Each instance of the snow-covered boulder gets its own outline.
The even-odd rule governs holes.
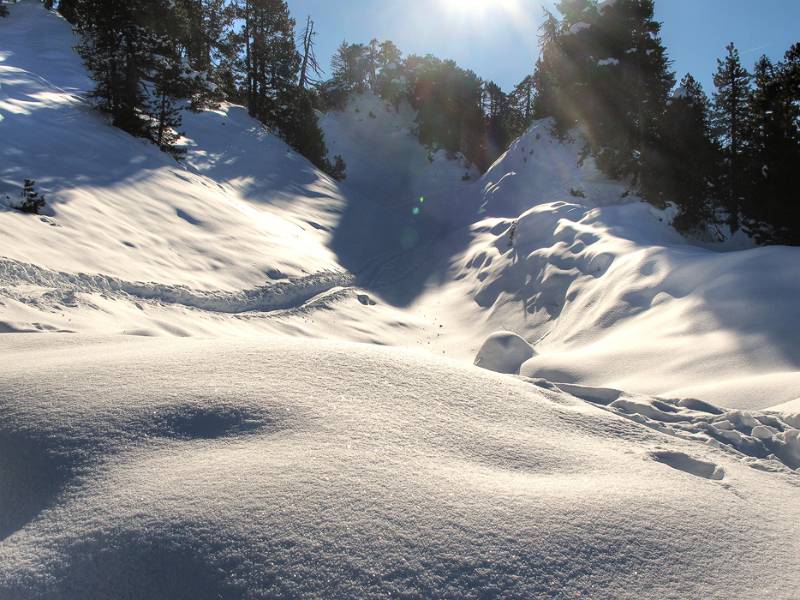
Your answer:
[[[502,331],[490,335],[484,343],[478,353],[474,364],[481,368],[505,374],[519,374],[522,364],[535,355],[533,348],[521,337],[514,333]]]

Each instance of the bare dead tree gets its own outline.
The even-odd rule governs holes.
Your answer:
[[[316,86],[319,82],[316,78],[311,76],[311,72],[316,77],[323,75],[323,71],[317,60],[314,48],[315,43],[314,39],[316,35],[315,24],[311,17],[308,15],[306,26],[303,32],[302,37],[303,59],[300,74],[299,83],[300,89],[305,89],[307,85]]]

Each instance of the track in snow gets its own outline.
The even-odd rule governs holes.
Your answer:
[[[347,272],[325,271],[306,276],[235,292],[195,290],[189,287],[157,283],[131,282],[105,275],[75,274],[50,270],[34,265],[0,257],[0,286],[13,287],[24,285],[33,285],[69,293],[98,293],[124,296],[226,314],[239,314],[253,312],[269,312],[297,308],[315,297],[338,288],[353,286],[354,277]]]
[[[747,411],[723,409],[703,401],[692,399],[671,400],[628,394],[618,390],[586,387],[568,384],[555,384],[541,380],[532,380],[539,386],[562,391],[665,434],[701,442],[738,455],[755,468],[770,471],[782,471],[784,467],[800,475],[800,415],[792,415],[771,411]],[[655,456],[656,460],[696,475],[717,478],[712,468],[707,474],[700,474],[707,465],[700,465],[686,457],[669,456]]]

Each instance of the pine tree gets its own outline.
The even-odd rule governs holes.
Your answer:
[[[178,157],[183,154],[183,150],[176,148],[176,144],[180,137],[178,130],[181,124],[181,113],[178,99],[186,96],[190,89],[182,71],[180,58],[174,45],[169,39],[163,39],[158,53],[153,56],[153,64],[149,76],[152,84],[148,88],[147,112],[151,117],[149,124],[149,136],[161,150],[169,152]]]
[[[486,128],[488,143],[488,161],[491,162],[505,150],[511,140],[510,127],[510,112],[509,98],[495,82],[485,82],[483,92],[483,109],[486,119]]]
[[[686,75],[668,103],[664,117],[660,123],[659,150],[651,162],[649,176],[645,181],[644,191],[647,198],[662,205],[669,201],[676,202],[679,211],[673,224],[681,231],[703,231],[706,225],[714,222],[714,190],[713,183],[718,150],[712,138],[710,126],[710,102],[698,81],[690,75]]]
[[[417,123],[420,142],[432,149],[443,149],[451,154],[462,153],[473,163],[482,168],[487,167],[486,125],[482,107],[483,83],[473,72],[461,69],[452,61],[442,61],[432,56],[422,58],[411,56],[406,62],[410,93],[409,98],[413,107],[417,110]]]
[[[800,209],[796,179],[797,166],[800,162],[800,43],[787,52],[785,61],[775,64],[765,56],[756,63],[753,75],[754,88],[750,96],[746,147],[748,162],[746,189],[750,192],[742,209],[746,220],[745,227],[759,242],[800,244]]]
[[[17,205],[17,209],[24,213],[37,214],[45,207],[46,202],[44,197],[39,195],[35,190],[35,181],[30,179],[25,179],[20,203]]]
[[[177,137],[174,128],[180,123],[174,104],[179,97],[187,95],[187,87],[174,34],[176,24],[170,0],[81,0],[77,6],[77,29],[82,36],[78,50],[97,85],[91,95],[100,101],[100,106],[110,114],[114,125],[134,135],[152,139],[163,149],[170,148]]]
[[[112,117],[114,125],[135,135],[143,135],[146,124],[139,111],[146,104],[142,82],[145,67],[143,63],[146,31],[141,25],[140,16],[136,14],[137,2],[128,3],[122,0],[80,0],[77,7],[77,28],[82,37],[78,50],[97,85],[91,95],[100,101],[102,106]]]
[[[593,38],[589,46],[595,59],[590,67],[591,105],[582,112],[590,115],[590,135],[595,141],[594,152],[602,169],[614,176],[629,176],[642,185],[650,170],[650,161],[657,160],[659,124],[664,115],[669,93],[675,83],[674,75],[670,70],[666,50],[660,38],[661,24],[654,19],[654,0],[619,0],[613,3],[602,5],[598,11],[597,21],[589,32]]]
[[[288,7],[284,0],[244,0],[239,6],[239,16],[243,23],[241,38],[244,49],[244,61],[241,74],[244,83],[249,114],[259,119],[269,126],[278,126],[281,121],[281,114],[286,108],[296,83],[300,62],[294,39],[294,20],[290,17]]]
[[[514,89],[508,97],[509,107],[509,124],[508,122],[509,133],[512,139],[521,135],[532,124],[534,117],[534,110],[536,98],[536,92],[534,76],[529,75],[516,85]]]
[[[333,57],[331,63],[333,80],[345,90],[349,92],[362,92],[366,89],[368,82],[370,65],[367,47],[362,44],[348,44],[345,40],[339,47]]]
[[[241,0],[237,6],[237,18],[241,23],[241,29],[231,36],[232,44],[240,58],[235,64],[237,78],[241,83],[249,114],[277,133],[291,146],[320,168],[330,172],[333,168],[327,160],[323,133],[319,128],[310,93],[299,86],[302,61],[295,44],[294,23],[285,0]]]
[[[377,92],[378,84],[378,75],[380,64],[380,43],[374,37],[366,48],[365,57],[368,82],[370,88],[373,92]]]
[[[724,59],[718,59],[718,69],[714,77],[715,89],[712,114],[712,126],[724,152],[725,166],[722,184],[725,205],[729,213],[731,229],[738,229],[742,198],[745,192],[742,171],[745,160],[745,140],[749,109],[748,105],[749,99],[751,76],[746,69],[742,67],[738,51],[733,43],[726,46],[727,54]]]
[[[78,6],[81,0],[59,0],[58,7],[59,13],[71,24],[75,25],[78,21]]]
[[[376,93],[383,99],[392,103],[397,111],[399,106],[407,91],[406,86],[405,67],[402,60],[402,53],[392,41],[385,41],[380,44],[378,56],[378,72]]]
[[[175,25],[173,36],[178,43],[180,56],[185,58],[182,77],[188,86],[186,93],[192,99],[192,107],[196,109],[216,104],[225,97],[225,84],[229,82],[231,51],[227,44],[229,30],[232,26],[233,12],[225,0],[175,0],[173,17]]]

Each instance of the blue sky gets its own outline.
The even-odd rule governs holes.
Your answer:
[[[327,67],[331,54],[343,39],[353,42],[366,42],[373,37],[392,40],[406,53],[433,54],[443,58],[450,58],[484,78],[495,80],[505,89],[510,88],[532,70],[538,52],[536,36],[542,13],[542,6],[552,6],[552,0],[484,0],[485,8],[463,8],[480,0],[287,0],[300,29],[309,13],[318,24],[318,58]],[[780,58],[791,43],[800,41],[800,0],[656,0],[657,18],[664,23],[663,37],[679,77],[690,71],[709,89],[717,57],[723,54],[725,45],[732,40],[738,46],[748,67],[763,53],[776,58]],[[502,6],[513,2],[519,5],[513,13]]]

